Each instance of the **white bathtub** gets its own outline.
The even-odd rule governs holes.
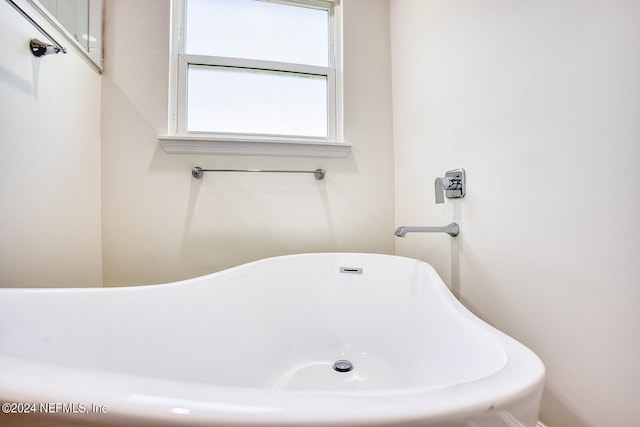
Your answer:
[[[47,425],[52,422],[116,425],[299,426],[417,426],[464,427],[536,426],[545,368],[532,351],[472,315],[453,296],[430,265],[413,259],[373,254],[303,254],[266,259],[202,277],[169,284],[121,288],[89,289],[0,289],[0,400],[3,404],[0,424]],[[332,367],[337,359],[351,360],[354,369],[337,373]]]

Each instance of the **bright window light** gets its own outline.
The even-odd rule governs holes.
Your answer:
[[[170,119],[177,136],[207,138],[216,141],[254,142],[258,141],[307,142],[334,142],[342,138],[341,120],[342,102],[340,63],[340,5],[331,0],[174,0],[172,75],[173,80]]]
[[[188,0],[187,5],[186,44],[185,53],[190,54],[253,59],[323,66],[328,66],[329,48],[329,19],[327,10],[309,8],[252,0]]]
[[[327,137],[327,79],[323,76],[239,68],[190,65],[188,75],[188,112],[187,127],[189,132],[206,132],[214,129],[218,132],[226,133],[270,134],[275,135],[301,135],[319,137]]]

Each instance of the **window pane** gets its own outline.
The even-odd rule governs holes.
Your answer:
[[[328,66],[329,48],[329,18],[327,10],[309,8],[252,0],[187,0],[186,53],[191,54],[254,59],[322,66]]]
[[[326,76],[226,67],[190,65],[188,70],[187,131],[311,136],[316,137],[327,137],[327,81]]]

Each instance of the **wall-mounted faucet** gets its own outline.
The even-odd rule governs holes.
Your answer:
[[[452,198],[461,198],[465,196],[466,185],[465,174],[465,169],[455,169],[453,170],[447,171],[444,177],[439,177],[435,179],[435,203],[438,204],[444,203],[444,197],[451,199]]]
[[[441,227],[421,226],[401,226],[397,228],[394,234],[398,237],[404,237],[408,233],[418,232],[437,233],[444,233],[448,234],[453,237],[457,236],[459,233],[459,227],[456,222],[452,222],[446,226]]]
[[[465,170],[460,168],[452,170],[446,172],[444,177],[439,177],[435,179],[435,200],[437,204],[444,203],[444,198],[461,198],[465,196],[466,181],[465,178]],[[441,227],[423,226],[401,226],[396,229],[394,234],[398,237],[404,237],[408,233],[418,232],[437,233],[446,233],[453,237],[459,235],[459,226],[455,221],[445,226]]]

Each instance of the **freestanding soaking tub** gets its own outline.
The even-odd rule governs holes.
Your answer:
[[[198,278],[162,285],[96,289],[0,289],[0,425],[180,425],[239,426],[352,426],[535,427],[544,378],[544,365],[529,349],[475,317],[455,299],[429,263],[387,255],[330,253],[294,255],[261,260]]]

